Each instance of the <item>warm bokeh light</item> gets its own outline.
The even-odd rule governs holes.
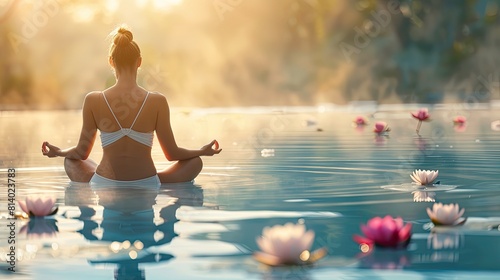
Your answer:
[[[306,250],[302,252],[299,257],[301,261],[307,262],[309,260],[310,256],[310,252],[307,250]]]
[[[129,252],[129,257],[132,259],[136,259],[138,255],[138,253],[136,251],[132,250]]]
[[[315,105],[325,103],[345,104],[352,101],[375,101],[380,103],[421,102],[465,102],[471,105],[500,98],[496,68],[500,60],[495,42],[500,38],[497,1],[488,1],[486,6],[477,1],[467,1],[459,5],[452,5],[445,2],[361,0],[275,0],[230,1],[180,0],[89,1],[77,0],[34,0],[5,1],[0,7],[0,46],[3,52],[0,62],[0,102],[2,108],[79,109],[85,94],[94,90],[102,90],[114,83],[114,76],[107,62],[107,35],[118,24],[125,23],[130,27],[142,51],[143,60],[138,79],[140,84],[149,90],[165,93],[172,105],[186,107],[272,105]]]
[[[360,247],[361,252],[366,253],[368,253],[370,250],[370,246],[367,244],[361,244]]]

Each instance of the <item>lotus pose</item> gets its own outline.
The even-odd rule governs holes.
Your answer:
[[[151,92],[139,86],[136,81],[138,68],[141,64],[142,59],[139,47],[133,39],[132,33],[123,26],[112,32],[113,39],[109,53],[109,63],[115,72],[116,82],[113,86],[102,91],[94,91],[86,95],[83,105],[83,124],[78,144],[74,147],[63,150],[47,142],[42,143],[42,154],[49,157],[65,157],[64,167],[70,180],[78,182],[89,182],[99,184],[114,184],[125,182],[129,185],[139,185],[191,181],[199,174],[202,168],[202,161],[199,156],[211,156],[221,152],[215,139],[199,149],[191,150],[182,148],[177,145],[171,128],[169,107],[165,96],[156,92]],[[151,156],[151,148],[153,143],[154,131],[167,160],[176,162],[164,170],[157,172]],[[95,140],[97,130],[99,130],[103,149],[103,156],[99,165],[88,158]]]

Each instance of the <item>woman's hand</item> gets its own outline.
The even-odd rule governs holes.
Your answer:
[[[49,158],[56,157],[60,154],[61,150],[61,149],[55,146],[50,144],[46,141],[42,143],[42,151],[43,155],[49,157]]]
[[[215,139],[208,144],[202,147],[201,150],[204,156],[212,156],[215,154],[219,154],[222,150],[223,149],[219,149],[219,144]]]

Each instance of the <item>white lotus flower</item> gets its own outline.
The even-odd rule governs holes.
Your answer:
[[[430,170],[415,170],[410,176],[414,182],[418,184],[419,185],[430,185],[437,178],[438,174],[438,170],[434,171]]]
[[[283,226],[279,225],[264,228],[262,236],[257,239],[257,244],[262,251],[263,252],[255,252],[254,257],[259,261],[265,264],[274,266],[281,265],[299,265],[313,262],[323,257],[326,253],[326,249],[320,249],[312,253],[309,251],[312,245],[315,235],[312,230],[306,231],[304,224],[296,224],[288,223]]]
[[[461,218],[464,213],[465,209],[463,208],[459,211],[459,204],[452,204],[444,205],[441,203],[434,203],[432,212],[430,208],[427,208],[427,212],[432,222],[436,225],[458,225],[464,223],[466,219]]]

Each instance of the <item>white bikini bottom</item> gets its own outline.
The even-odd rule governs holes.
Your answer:
[[[91,179],[90,184],[92,188],[118,187],[140,187],[159,188],[161,184],[160,178],[156,175],[147,178],[136,180],[128,181],[124,181],[109,179],[99,175],[96,172]]]

